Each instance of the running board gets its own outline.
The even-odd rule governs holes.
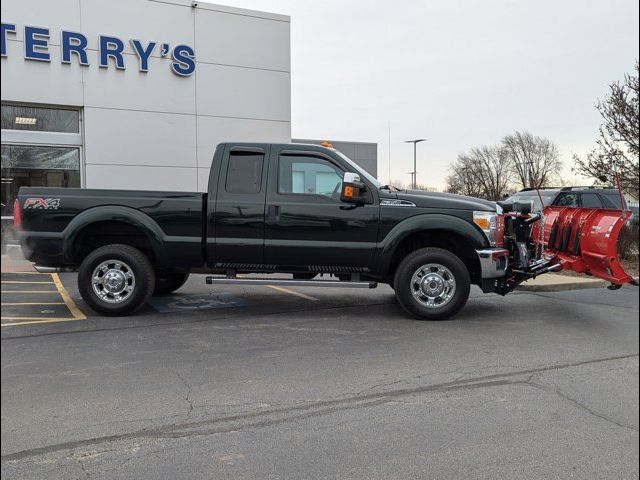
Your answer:
[[[305,280],[289,279],[238,277],[211,276],[206,276],[206,284],[224,284],[247,285],[271,285],[313,287],[335,287],[358,288],[363,288],[372,289],[377,287],[378,283],[374,281],[351,281],[329,280]]]
[[[72,267],[56,267],[44,266],[35,264],[33,267],[37,272],[42,273],[53,274],[51,273],[71,272],[76,270]]]

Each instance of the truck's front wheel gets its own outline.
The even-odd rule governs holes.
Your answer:
[[[155,276],[153,268],[149,260],[140,250],[127,245],[114,244],[101,247],[93,251],[85,258],[80,267],[78,277],[78,288],[83,299],[92,309],[101,314],[112,316],[122,316],[131,314],[144,305],[153,293],[155,282]]]
[[[398,302],[407,312],[416,317],[428,320],[440,320],[448,318],[457,313],[465,304],[468,298],[470,289],[470,278],[468,270],[462,261],[454,254],[446,250],[438,248],[422,248],[411,253],[401,262],[396,271],[394,282],[394,286]]]

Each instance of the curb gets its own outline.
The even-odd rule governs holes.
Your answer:
[[[572,290],[590,289],[607,287],[610,283],[603,280],[594,280],[587,282],[584,281],[580,282],[576,282],[552,284],[540,285],[529,285],[523,284],[517,287],[514,291],[529,292],[558,292]]]
[[[522,284],[514,289],[514,291],[532,292],[556,292],[572,290],[576,290],[600,288],[608,287],[611,283],[604,280],[589,278],[591,279],[583,279],[579,281],[562,283],[536,284],[527,285],[526,283]],[[635,282],[639,282],[639,277],[636,276],[632,277]],[[627,284],[624,286],[628,286],[631,284]]]

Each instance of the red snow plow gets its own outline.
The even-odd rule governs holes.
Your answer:
[[[551,206],[545,207],[543,212],[531,213],[532,203],[509,203],[498,202],[499,214],[502,209],[505,224],[504,245],[510,252],[509,258],[511,265],[506,276],[498,281],[495,287],[496,293],[505,294],[511,291],[521,283],[544,273],[555,272],[565,269],[600,278],[611,283],[610,289],[616,289],[627,283],[638,285],[637,281],[625,272],[620,264],[617,253],[618,237],[631,212],[618,210]]]
[[[608,281],[615,285],[621,285],[635,281],[626,273],[620,264],[617,252],[618,238],[626,220],[630,217],[631,213],[618,210],[602,209],[570,208],[549,206],[544,209],[543,218],[543,228],[542,247],[546,255],[555,256],[562,268],[580,273],[585,273]],[[539,241],[535,235],[533,241]]]

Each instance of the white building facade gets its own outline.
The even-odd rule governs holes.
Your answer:
[[[2,28],[1,92],[2,102],[2,200],[4,217],[18,188],[23,185],[101,188],[206,191],[209,167],[216,144],[225,141],[290,142],[291,133],[290,19],[285,16],[183,0],[2,0]]]

